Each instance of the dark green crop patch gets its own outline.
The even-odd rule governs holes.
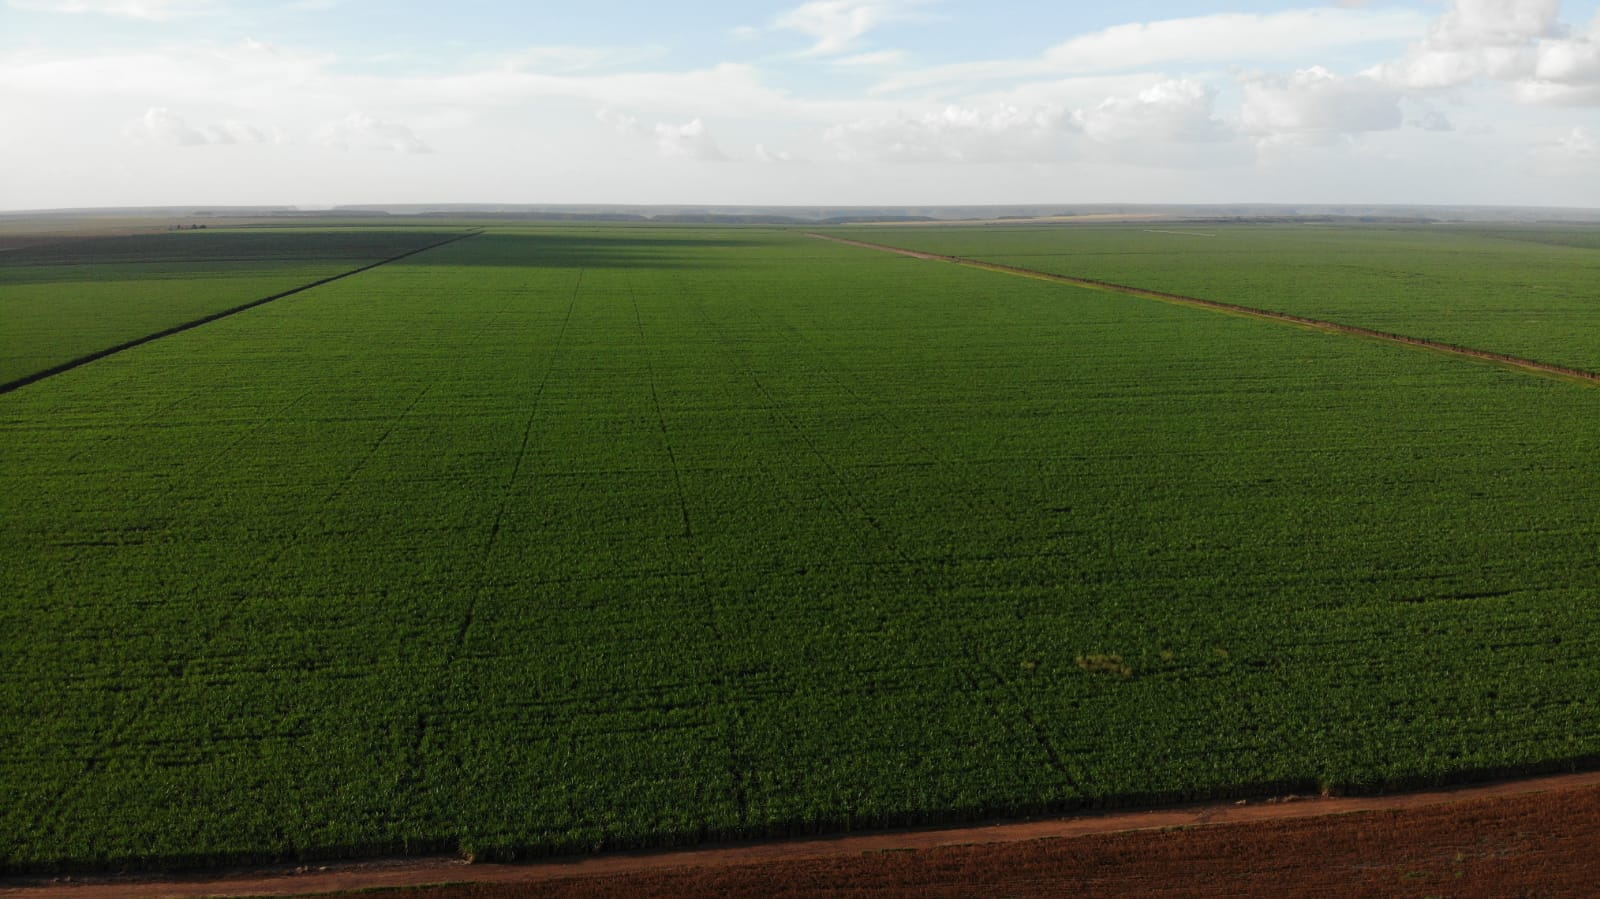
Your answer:
[[[197,231],[62,240],[0,255],[0,386],[83,356],[439,241],[447,235],[429,231],[299,231],[265,229],[233,231]]]

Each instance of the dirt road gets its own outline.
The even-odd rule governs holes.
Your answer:
[[[1572,826],[1581,816],[1567,809],[1551,827],[1569,839],[1588,833],[1590,841],[1600,837],[1600,771],[1523,779],[1449,790],[1365,797],[1280,797],[1260,801],[1197,804],[1178,808],[1053,818],[965,827],[888,832],[731,845],[675,851],[621,853],[520,864],[470,864],[456,857],[391,859],[306,866],[281,866],[160,879],[144,877],[94,877],[0,881],[0,897],[7,899],[120,899],[136,897],[283,896],[429,884],[464,883],[518,888],[504,895],[523,895],[517,889],[593,880],[593,886],[642,878],[693,876],[703,881],[713,871],[742,872],[741,878],[760,877],[763,868],[780,880],[786,865],[875,868],[874,860],[915,859],[919,854],[958,849],[968,856],[981,847],[1026,846],[1022,856],[1038,856],[1042,847],[1063,849],[1069,845],[1057,841],[1127,835],[1227,828],[1227,844],[1260,842],[1252,833],[1276,833],[1284,822],[1320,820],[1317,830],[1363,829],[1362,814],[1381,815],[1404,830],[1408,816],[1420,814],[1430,822],[1459,820],[1456,810],[1481,809],[1485,803],[1516,803],[1535,811],[1563,803],[1591,809],[1588,832]],[[1450,839],[1468,846],[1482,843],[1481,834],[1469,832]],[[1047,850],[1043,860],[1060,867]]]
[[[1087,288],[1290,324],[1298,327],[1368,338],[1491,363],[1564,379],[1600,383],[1600,373],[1448,343],[1242,305],[1150,290],[1137,287],[1063,275],[963,257],[934,254],[885,245],[808,232],[809,237],[926,260],[944,261],[968,267],[1073,285]]]

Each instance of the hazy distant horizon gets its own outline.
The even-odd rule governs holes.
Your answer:
[[[164,206],[303,206],[492,202],[550,205],[882,206],[1184,204],[1600,207],[1600,0],[1241,0],[1203,4],[1143,0],[1093,7],[1036,0],[981,5],[964,0],[824,0],[666,5],[600,1],[572,7],[462,0],[444,17],[434,5],[366,0],[0,0],[0,163],[12,175],[0,190],[0,210]]]
[[[1253,203],[1177,204],[1106,203],[1100,204],[913,204],[857,205],[802,204],[784,205],[738,204],[520,203],[358,204],[308,207],[291,204],[215,205],[189,204],[119,207],[0,210],[0,220],[128,218],[175,222],[213,218],[224,221],[257,218],[304,219],[373,216],[537,219],[541,216],[636,216],[646,220],[693,216],[727,217],[788,217],[800,223],[856,219],[885,221],[897,218],[921,217],[937,222],[959,222],[999,218],[1042,219],[1082,217],[1086,221],[1119,218],[1134,222],[1143,218],[1172,220],[1263,219],[1319,219],[1428,220],[1440,222],[1600,223],[1600,207],[1557,206]]]

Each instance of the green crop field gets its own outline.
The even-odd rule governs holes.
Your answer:
[[[253,232],[190,231],[79,239],[66,238],[0,253],[0,386],[78,358],[255,300],[329,277],[442,240],[448,235],[433,231],[367,230],[349,233],[321,230],[278,229]]]
[[[1599,389],[1428,352],[820,241],[777,229],[502,227],[130,349],[0,395],[0,871],[178,865],[442,850],[506,857],[845,830],[1282,791],[1393,789],[1600,761]],[[1417,258],[1412,234],[1347,231],[1374,269]],[[1137,232],[1084,231],[1107,259],[1124,240],[1158,273],[1167,258]],[[1459,291],[1488,303],[1504,270],[1456,267]],[[323,234],[329,256],[366,258],[385,235]],[[60,306],[33,331],[44,345],[78,327],[81,308]],[[1235,300],[1258,303],[1271,281],[1271,262],[1253,259]],[[1552,254],[1594,251],[1501,240],[1533,272]],[[1264,230],[1258,244],[1304,260],[1301,232]],[[1441,308],[1402,290],[1388,302],[1421,324]],[[1353,295],[1404,279],[1348,269]],[[1578,362],[1600,351],[1562,343],[1549,331],[1551,355]],[[1164,289],[1204,291],[1173,274]]]
[[[1591,371],[1600,369],[1600,228],[1472,225],[1356,226],[1196,224],[1196,225],[1020,226],[828,229],[843,237],[1262,308],[1528,358]]]

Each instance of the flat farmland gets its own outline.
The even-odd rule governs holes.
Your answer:
[[[1586,226],[1395,225],[1391,226],[1220,224],[1192,224],[828,229],[828,233],[854,239],[1271,310],[1512,355],[1590,371],[1600,368],[1600,228]]]
[[[1600,451],[1600,390],[1430,353],[817,241],[785,230],[499,228],[113,355],[0,396],[0,868],[10,872],[447,851],[499,858],[847,830],[1287,791],[1392,789],[1591,764],[1600,754],[1600,516],[1590,495]]]
[[[181,324],[437,242],[455,232],[373,229],[348,232],[284,228],[249,232],[184,231],[81,238],[57,234],[0,254],[0,385],[6,385],[61,364]]]

